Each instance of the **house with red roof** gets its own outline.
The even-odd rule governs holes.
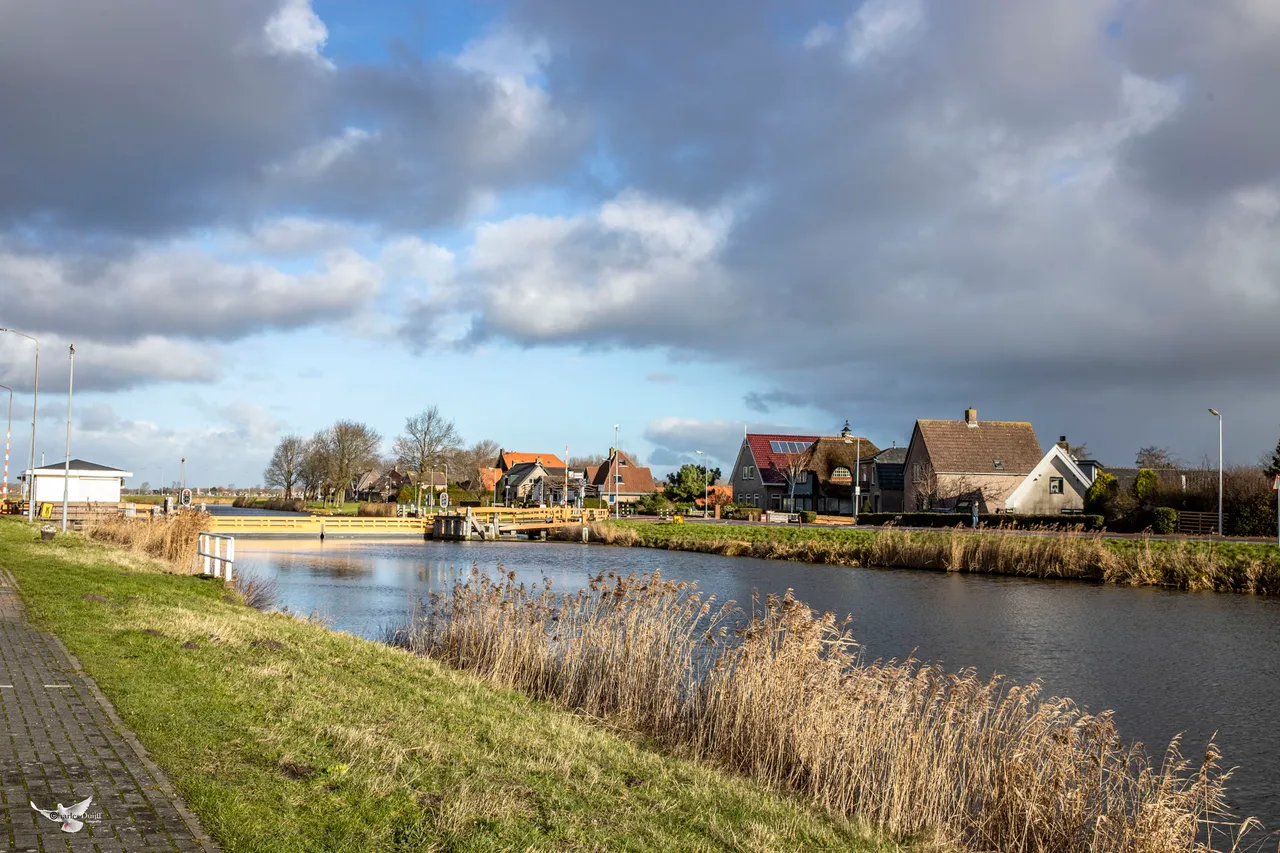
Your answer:
[[[729,479],[735,504],[782,511],[789,506],[790,485],[788,470],[794,460],[799,459],[819,437],[811,435],[755,434],[749,433],[745,435]]]
[[[505,475],[516,465],[530,463],[537,463],[549,468],[557,468],[562,469],[566,467],[566,463],[553,453],[527,453],[507,451],[501,448],[494,466],[499,470],[501,475]]]
[[[600,498],[611,501],[615,495],[617,502],[623,504],[636,502],[648,495],[660,490],[660,486],[653,478],[650,468],[638,465],[625,453],[611,448],[609,456],[602,465],[587,468],[588,482],[598,494]]]

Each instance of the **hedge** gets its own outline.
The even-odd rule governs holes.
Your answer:
[[[1104,519],[1101,515],[1083,514],[1028,515],[1001,513],[997,514],[985,513],[978,516],[978,525],[990,528],[1022,529],[1037,528],[1059,528],[1068,529],[1082,526],[1086,530],[1101,530],[1104,526]],[[927,512],[893,513],[860,513],[857,522],[860,526],[880,526],[891,523],[903,527],[935,527],[944,528],[960,526],[967,528],[971,526],[971,516],[961,513],[937,513]]]

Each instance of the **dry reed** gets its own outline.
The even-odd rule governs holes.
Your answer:
[[[181,571],[191,571],[197,556],[198,534],[208,529],[211,516],[207,513],[190,510],[183,510],[169,516],[141,516],[134,518],[119,516],[89,519],[82,530],[88,537],[120,546],[135,553],[144,554],[163,560]]]
[[[390,638],[404,646],[538,698],[605,718],[655,739],[669,749],[723,765],[752,778],[799,792],[826,809],[859,817],[892,834],[970,850],[1035,851],[1039,853],[1205,851],[1236,842],[1251,822],[1231,823],[1224,801],[1224,779],[1213,744],[1196,767],[1181,757],[1176,739],[1158,765],[1119,738],[1110,713],[1088,715],[1066,699],[1042,699],[1039,686],[979,678],[973,670],[951,673],[913,661],[865,663],[845,624],[828,613],[817,616],[789,593],[755,602],[745,623],[732,602],[720,607],[691,585],[653,576],[598,576],[576,594],[555,594],[549,583],[528,588],[509,574],[496,582],[474,570],[469,580],[424,602],[411,627]]]
[[[361,517],[396,517],[399,508],[395,502],[360,502],[357,508],[357,515]]]
[[[1035,530],[1015,533],[988,531],[918,531],[886,527],[863,533],[823,531],[834,535],[815,537],[789,534],[803,532],[783,530],[749,539],[716,533],[667,532],[665,525],[650,525],[661,532],[597,522],[591,525],[592,540],[606,544],[663,548],[719,554],[839,565],[935,569],[941,571],[1087,580],[1133,586],[1162,586],[1188,590],[1217,590],[1280,595],[1280,564],[1247,548],[1233,549],[1230,544],[1189,543],[1183,540],[1156,541],[1149,537],[1109,541],[1102,532]]]

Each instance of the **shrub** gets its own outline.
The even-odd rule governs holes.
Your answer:
[[[799,514],[802,523],[814,523],[817,519],[817,513],[814,511],[801,511]]]
[[[1159,487],[1159,481],[1155,471],[1148,468],[1143,468],[1138,473],[1134,482],[1133,489],[1134,498],[1141,505],[1148,504],[1156,493]]]
[[[1151,527],[1154,533],[1159,534],[1166,535],[1175,533],[1177,529],[1177,511],[1169,507],[1158,507],[1153,511]]]
[[[655,515],[659,514],[671,508],[671,503],[661,492],[654,492],[643,497],[634,505],[635,511],[639,513]]]
[[[606,500],[599,498],[585,498],[583,501],[583,507],[590,509],[602,509],[607,508],[608,504]]]

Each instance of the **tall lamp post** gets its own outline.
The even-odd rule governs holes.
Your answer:
[[[614,493],[615,513],[615,519],[620,518],[619,494],[618,485],[618,477],[619,431],[620,425],[615,424],[615,439],[613,457],[611,467],[611,476]]]
[[[70,449],[72,414],[72,401],[74,370],[74,358],[75,352],[74,345],[69,346],[69,370],[68,405],[64,470],[64,489],[61,527],[63,532],[68,531],[69,494]]]
[[[1219,427],[1219,471],[1218,494],[1218,536],[1224,536],[1223,523],[1223,438],[1222,417],[1219,411],[1213,408],[1209,408],[1208,411],[1217,418]]]
[[[32,341],[35,346],[35,366],[33,388],[32,430],[31,434],[30,463],[31,476],[28,485],[28,521],[34,521],[36,516],[35,503],[35,480],[36,427],[37,417],[39,366],[39,341],[34,337],[12,329],[0,328],[0,332],[5,332],[17,335]]]
[[[12,418],[13,392],[8,386],[0,385],[0,387],[9,392],[8,416],[6,434],[3,482],[0,486],[0,503],[7,502],[10,453],[10,445]]]
[[[849,427],[847,419],[842,434],[846,443],[855,442],[856,452],[856,460],[854,469],[851,473],[853,502],[852,517],[856,525],[858,517],[861,491],[860,486],[860,461],[861,441],[860,437],[852,436]]]
[[[708,517],[709,503],[709,466],[708,466],[705,452],[700,450],[695,450],[695,453],[704,457],[703,461],[704,473],[704,512],[703,514],[704,520]]]

